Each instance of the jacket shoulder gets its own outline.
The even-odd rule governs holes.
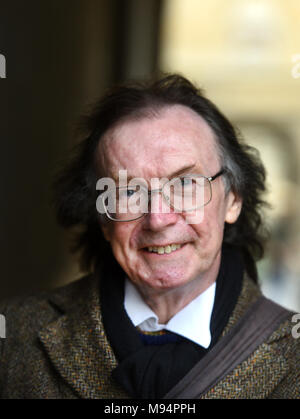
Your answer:
[[[63,381],[59,377],[58,373],[53,370],[54,366],[49,356],[45,356],[45,348],[41,339],[42,333],[57,322],[71,314],[70,318],[78,319],[78,313],[86,308],[91,300],[91,294],[96,291],[98,282],[95,276],[86,276],[65,286],[51,291],[38,293],[30,296],[13,298],[0,304],[0,313],[5,316],[6,324],[6,337],[0,340],[0,398],[46,398],[75,397],[73,390]]]
[[[298,319],[298,325],[295,321],[298,317],[295,312],[286,309],[287,316],[285,320],[283,320],[273,332],[265,343],[267,348],[271,348],[276,355],[277,359],[281,359],[284,360],[286,371],[285,376],[270,396],[270,398],[277,399],[300,399],[300,372],[299,368],[300,362],[300,335],[298,331],[300,328]]]
[[[85,297],[91,284],[94,280],[92,274],[81,278],[65,286],[48,291],[36,293],[28,296],[21,296],[15,297],[5,300],[0,303],[0,314],[4,316],[6,325],[6,337],[11,338],[17,335],[21,336],[25,334],[35,333],[36,331],[54,321],[63,314],[75,308]]]

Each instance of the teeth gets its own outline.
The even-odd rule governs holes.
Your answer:
[[[163,247],[159,246],[161,247],[152,246],[147,248],[149,252],[154,252],[160,254],[168,253],[166,254],[168,254],[182,247],[181,246],[180,244],[171,244]]]
[[[165,247],[165,253],[171,253],[172,249],[171,251],[171,246],[169,245]]]

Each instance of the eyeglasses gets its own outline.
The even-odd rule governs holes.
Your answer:
[[[208,204],[212,198],[212,187],[211,182],[226,172],[222,168],[218,173],[211,177],[195,174],[189,174],[166,181],[160,189],[153,189],[149,191],[147,186],[140,183],[135,185],[131,185],[116,187],[114,191],[108,190],[101,194],[103,208],[107,217],[111,220],[119,222],[125,222],[137,220],[149,212],[149,204],[154,193],[161,193],[165,201],[168,205],[168,209],[172,208],[176,212],[189,212],[194,211]],[[162,212],[161,210],[157,211],[151,207],[151,213]]]

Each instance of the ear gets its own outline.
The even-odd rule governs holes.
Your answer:
[[[227,201],[225,218],[225,222],[232,224],[236,222],[240,214],[242,207],[242,198],[238,195],[232,191],[230,191],[227,196]]]
[[[110,227],[106,221],[100,220],[99,224],[102,232],[104,236],[105,239],[109,242],[110,242]]]

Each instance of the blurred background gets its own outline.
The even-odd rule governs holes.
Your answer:
[[[80,274],[76,258],[68,251],[68,237],[56,224],[54,214],[50,204],[50,188],[54,171],[74,142],[73,129],[79,115],[112,84],[128,79],[143,78],[161,71],[181,73],[197,83],[242,133],[248,142],[258,148],[268,171],[268,198],[274,208],[266,213],[272,237],[266,256],[259,266],[262,287],[266,295],[288,308],[300,311],[300,168],[300,0],[202,0],[12,0],[0,0],[0,52],[6,60],[6,78],[0,78],[1,200],[1,269],[0,298],[54,287],[78,278]]]

